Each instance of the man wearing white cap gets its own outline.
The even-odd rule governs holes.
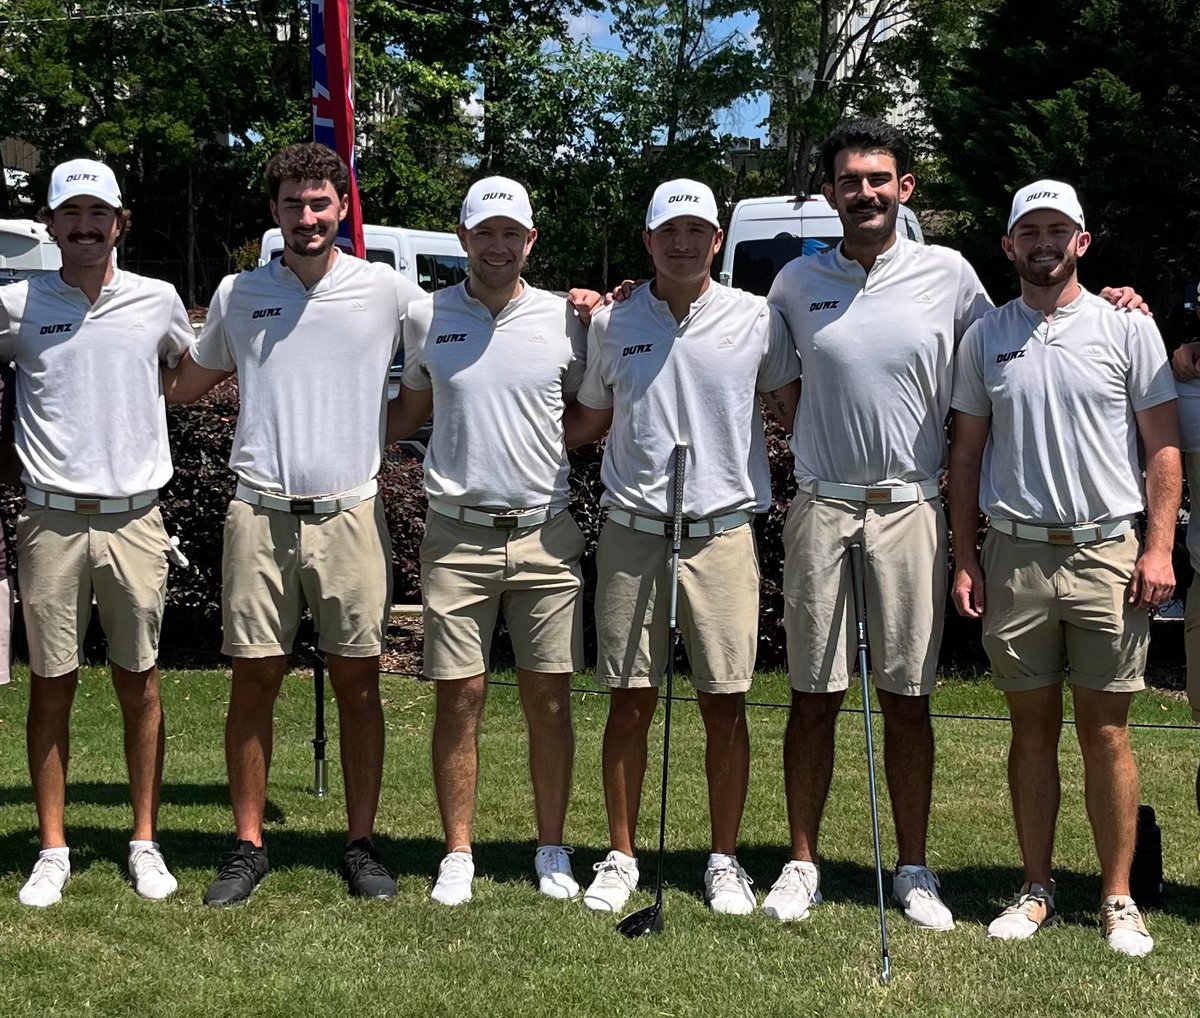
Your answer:
[[[1071,683],[1076,733],[1083,755],[1087,809],[1101,866],[1100,926],[1110,948],[1129,956],[1146,955],[1154,944],[1128,891],[1139,797],[1137,770],[1128,739],[1127,718],[1132,692],[1144,687],[1150,610],[1173,595],[1172,545],[1181,484],[1176,395],[1162,340],[1151,318],[1117,315],[1078,283],[1077,264],[1090,245],[1082,208],[1069,184],[1041,179],[1017,191],[1002,246],[1021,279],[1021,297],[986,315],[968,330],[956,360],[950,462],[950,495],[956,554],[953,598],[961,615],[983,619],[983,639],[997,686],[1005,692],[1013,722],[1008,777],[1025,876],[1019,896],[988,928],[994,939],[1027,939],[1056,915],[1051,859],[1059,801],[1058,758],[1064,678]],[[979,508],[991,519],[980,556],[975,551]],[[1136,516],[1147,509],[1144,543],[1137,534]],[[1138,447],[1144,446],[1145,485]]]
[[[264,174],[272,215],[283,232],[284,256],[252,272],[226,277],[218,287],[197,345],[168,384],[168,401],[189,403],[235,371],[239,377],[240,411],[229,464],[239,480],[225,523],[223,563],[223,651],[234,659],[225,741],[236,841],[204,896],[205,905],[220,907],[243,903],[269,870],[262,825],[273,734],[273,711],[304,604],[312,613],[338,705],[348,827],[341,872],[351,895],[385,901],[397,890],[371,841],[383,774],[384,726],[379,690],[379,663],[390,606],[391,554],[382,501],[376,497],[386,419],[387,373],[400,340],[399,318],[421,289],[390,267],[344,255],[336,246],[338,228],[349,208],[350,170],[335,152],[314,142],[289,146],[272,157]]]
[[[784,612],[792,701],[783,749],[791,856],[763,905],[779,921],[803,920],[819,900],[818,835],[832,780],[837,717],[854,668],[855,642],[847,546],[855,541],[864,545],[867,630],[872,677],[884,719],[884,761],[897,842],[893,896],[909,921],[924,929],[949,931],[955,923],[926,857],[934,767],[934,737],[929,713],[946,608],[948,539],[938,488],[947,455],[944,423],[949,412],[955,347],[968,326],[992,306],[973,268],[956,251],[897,237],[897,212],[915,190],[908,143],[894,126],[864,118],[840,126],[822,145],[825,197],[838,213],[845,237],[828,252],[793,260],[778,274],[768,298],[787,320],[804,372],[804,389],[791,439],[798,490],[785,523]],[[1127,304],[1137,296],[1121,292],[1114,301]]]
[[[64,820],[70,713],[78,681],[80,651],[94,596],[107,641],[113,682],[122,711],[134,828],[127,865],[136,891],[146,898],[164,898],[177,888],[155,840],[165,738],[156,657],[166,588],[168,541],[158,506],[158,490],[172,474],[159,364],[175,365],[194,340],[185,309],[171,285],[116,269],[112,252],[130,223],[114,173],[102,163],[82,158],[55,166],[43,217],[62,254],[62,270],[0,289],[0,360],[13,361],[17,376],[15,440],[27,499],[16,530],[19,584],[30,654],[31,688],[27,729],[28,755],[42,849],[18,900],[27,906],[46,907],[58,901],[71,872]]]
[[[393,402],[388,438],[400,438],[435,416],[424,468],[429,507],[421,553],[424,614],[424,676],[437,685],[432,765],[447,849],[431,894],[435,902],[452,906],[470,901],[475,867],[471,843],[478,769],[478,738],[487,688],[488,656],[496,619],[503,612],[512,639],[521,702],[527,722],[538,841],[534,863],[541,893],[553,898],[574,898],[579,892],[562,839],[575,753],[568,686],[572,672],[582,667],[580,558],[585,541],[569,512],[568,462],[563,437],[563,414],[581,384],[586,354],[586,328],[562,298],[529,285],[520,275],[537,237],[529,195],[521,184],[503,177],[490,177],[473,183],[462,204],[458,234],[469,259],[467,280],[412,304],[403,324],[405,363],[400,398]]]
[[[745,717],[745,694],[751,685],[757,642],[759,571],[751,519],[770,507],[769,473],[759,398],[788,426],[799,394],[799,365],[783,323],[762,298],[715,283],[709,271],[723,240],[712,190],[690,179],[660,184],[648,208],[643,238],[656,270],[654,280],[596,317],[590,330],[587,369],[577,402],[568,412],[568,446],[594,441],[611,427],[602,465],[603,504],[609,510],[597,550],[598,681],[612,690],[602,760],[611,847],[583,901],[597,911],[621,910],[638,881],[635,832],[647,759],[647,739],[667,661],[668,526],[672,511],[671,475],[676,443],[688,443],[678,613],[707,739],[706,765],[711,825],[711,851],[705,873],[705,897],[716,913],[744,914],[756,907],[750,879],[735,858],[748,781],[749,741]]]

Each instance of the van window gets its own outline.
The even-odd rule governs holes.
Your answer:
[[[396,260],[393,252],[389,250],[384,249],[366,248],[366,261],[373,263],[383,263],[394,269],[396,268]]]
[[[465,279],[467,274],[467,260],[465,256],[457,256],[417,254],[417,281],[419,286],[429,293],[458,283]]]
[[[836,245],[840,238],[800,238],[784,233],[770,239],[743,241],[735,246],[731,280],[731,286],[766,297],[776,276],[785,264],[797,257],[819,253]]]

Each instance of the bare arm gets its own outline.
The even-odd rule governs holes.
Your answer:
[[[1105,287],[1099,291],[1099,296],[1108,301],[1118,310],[1137,311],[1149,317],[1153,317],[1152,311],[1133,287],[1125,286],[1118,287]]]
[[[402,384],[398,396],[388,402],[385,441],[386,446],[413,434],[429,420],[433,409],[433,396],[432,389],[414,389]]]
[[[1183,344],[1174,352],[1171,363],[1173,374],[1178,381],[1190,381],[1200,378],[1200,342],[1191,342]]]
[[[594,311],[603,305],[603,298],[598,292],[583,288],[572,288],[567,295],[567,301],[582,325],[589,326]]]
[[[567,406],[564,416],[564,436],[566,447],[572,449],[597,441],[605,435],[611,424],[613,416],[612,408],[600,410],[589,407],[576,400]]]
[[[758,394],[765,408],[780,422],[790,437],[794,427],[795,416],[801,393],[802,382],[799,378],[779,388]]]
[[[1158,606],[1173,596],[1175,583],[1172,561],[1175,527],[1181,496],[1182,481],[1179,431],[1176,400],[1172,400],[1135,414],[1138,430],[1145,450],[1146,472],[1147,527],[1143,551],[1135,567],[1129,590],[1129,603],[1146,609]]]
[[[977,538],[979,515],[979,492],[981,460],[990,430],[991,418],[974,416],[954,410],[949,453],[949,478],[948,483],[950,518],[953,535],[954,574],[952,600],[959,614],[969,618],[981,618],[985,608],[984,578],[978,559]]]
[[[183,354],[176,368],[171,368],[164,364],[160,368],[165,399],[168,404],[187,404],[195,402],[232,373],[221,370],[202,367],[193,360],[190,349]]]

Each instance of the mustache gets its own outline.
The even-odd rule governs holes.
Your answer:
[[[889,205],[879,200],[862,200],[849,205],[849,211],[853,212],[872,211],[885,211]]]

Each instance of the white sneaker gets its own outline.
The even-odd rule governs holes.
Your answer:
[[[1145,956],[1152,951],[1154,943],[1144,924],[1142,917],[1133,899],[1127,896],[1109,896],[1102,902],[1100,916],[1103,933],[1109,946],[1118,952],[1133,957]]]
[[[706,900],[714,913],[721,914],[744,915],[752,913],[757,905],[751,886],[752,881],[734,856],[713,853],[709,857],[704,879]]]
[[[579,895],[580,888],[573,876],[569,857],[574,850],[566,846],[549,845],[539,847],[535,855],[535,871],[538,878],[540,892],[547,897],[563,900],[572,899]]]
[[[455,850],[447,854],[440,863],[437,878],[430,896],[432,901],[449,906],[456,906],[470,901],[472,897],[472,882],[475,870],[472,854],[468,851]]]
[[[45,908],[53,905],[61,900],[63,889],[70,877],[69,849],[65,847],[40,851],[30,876],[19,892],[18,897],[21,904],[30,907]]]
[[[1033,936],[1038,930],[1055,922],[1056,916],[1053,893],[1054,885],[1052,880],[1049,892],[1043,885],[1033,883],[1021,891],[1017,897],[987,928],[988,938],[1006,940],[1025,940]]]
[[[175,877],[169,872],[157,842],[149,841],[131,841],[128,862],[128,871],[138,894],[147,899],[160,900],[165,898],[176,891],[178,885]]]
[[[942,931],[953,929],[955,924],[951,913],[941,900],[938,891],[941,884],[931,870],[924,866],[907,865],[899,867],[894,876],[893,894],[908,919],[921,928]]]
[[[636,858],[614,850],[609,852],[603,861],[594,865],[595,877],[584,895],[584,906],[594,911],[616,912],[624,907],[638,882],[639,872]]]
[[[780,876],[773,885],[763,904],[763,910],[768,916],[781,922],[802,920],[808,917],[812,905],[821,903],[822,899],[819,889],[819,869],[813,862],[792,860],[785,865]]]

